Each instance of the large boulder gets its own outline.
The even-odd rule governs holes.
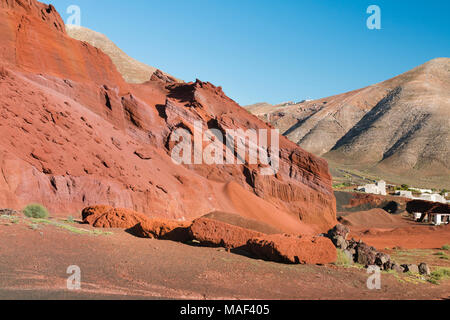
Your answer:
[[[229,249],[234,249],[238,248],[242,249],[246,249],[248,240],[254,237],[262,236],[265,234],[252,230],[246,229],[219,221],[206,218],[201,218],[194,221],[190,227],[190,234],[192,238],[200,242],[203,246],[222,247]]]
[[[155,239],[176,241],[181,242],[186,242],[192,239],[190,235],[189,228],[191,224],[190,222],[184,222],[172,220],[162,219],[149,219],[139,223],[133,228],[132,233],[138,237]]]
[[[267,235],[254,238],[248,241],[247,246],[250,252],[260,259],[282,263],[299,264],[326,264],[335,262],[337,258],[337,251],[330,239],[323,237],[304,236],[282,235]]]
[[[100,228],[116,228],[127,229],[132,228],[138,224],[144,222],[148,221],[149,218],[143,214],[137,212],[132,210],[119,208],[114,208],[110,206],[104,205],[98,205],[85,208],[82,212],[82,218],[84,223],[89,224],[95,227]]]

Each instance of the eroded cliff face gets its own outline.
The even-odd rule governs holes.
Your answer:
[[[176,128],[192,126],[194,121],[199,121],[204,129],[270,129],[266,124],[250,114],[225,95],[221,88],[205,82],[175,83],[163,77],[154,77],[145,84],[126,84],[108,56],[96,48],[68,37],[65,33],[61,19],[52,6],[47,6],[34,1],[0,0],[0,103],[0,207],[19,209],[31,202],[39,202],[47,206],[54,214],[72,214],[89,205],[104,204],[132,209],[154,216],[190,219],[218,210],[236,213],[275,225],[287,232],[311,233],[325,231],[335,224],[336,212],[329,171],[325,161],[306,152],[284,137],[280,137],[280,167],[277,175],[265,176],[260,174],[260,166],[246,163],[242,165],[176,165],[171,158],[171,136]]]

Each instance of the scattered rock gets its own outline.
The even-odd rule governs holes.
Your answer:
[[[161,219],[149,219],[145,221],[140,223],[139,223],[131,230],[133,234],[139,237],[146,238],[158,239],[163,240],[168,240],[180,242],[186,242],[192,240],[189,230],[191,223],[189,222],[182,222],[173,220]]]
[[[11,216],[15,215],[19,215],[19,212],[16,211],[11,209],[0,209],[0,215]]]
[[[390,256],[389,255],[384,253],[378,252],[376,255],[375,260],[375,264],[384,270],[390,270],[392,265]]]
[[[142,149],[137,150],[135,151],[135,155],[139,157],[140,159],[145,160],[150,160],[152,159],[152,155],[150,150],[142,148]]]
[[[335,262],[337,258],[337,254],[336,249],[330,239],[323,237],[302,236],[282,235],[266,235],[268,236],[256,237],[248,241],[247,246],[250,252],[257,257],[265,260],[283,263],[298,264],[326,264]]]
[[[128,209],[114,208],[110,206],[104,205],[99,205],[86,208],[82,211],[82,216],[83,222],[91,225],[98,228],[116,228],[127,229],[132,228],[139,223],[147,221],[149,218],[142,214]]]
[[[375,265],[375,261],[376,259],[377,253],[376,249],[362,242],[356,246],[356,262],[362,265],[367,267],[371,265]]]
[[[419,274],[419,267],[417,265],[413,264],[403,264],[402,266],[404,269],[405,274],[406,272],[410,272],[415,274]]]
[[[333,229],[329,230],[326,236],[331,240],[336,247],[336,248],[344,250],[348,247],[347,237],[350,231],[348,227],[341,224],[337,224]]]
[[[233,249],[237,248],[246,249],[248,240],[255,237],[263,236],[264,234],[259,232],[243,228],[222,222],[221,221],[204,218],[201,218],[194,221],[190,227],[190,234],[192,238],[198,241],[204,246],[221,247],[229,249]]]
[[[419,263],[418,270],[419,268],[419,273],[422,275],[430,275],[431,273],[431,271],[429,267],[426,263],[421,263],[420,265]]]
[[[391,266],[391,270],[393,270],[397,272],[398,273],[403,273],[405,272],[405,268],[401,266],[397,263],[393,263]]]

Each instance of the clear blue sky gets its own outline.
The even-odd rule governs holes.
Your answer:
[[[325,97],[359,88],[385,80],[415,67],[433,58],[450,56],[450,0],[387,0],[177,0],[46,0],[57,8],[65,21],[69,15],[65,12],[72,3],[81,7],[81,24],[106,35],[132,57],[163,70],[187,81],[199,79],[221,85],[228,95],[242,105],[263,101],[273,103]],[[382,30],[370,30],[366,27],[367,7],[374,3],[381,8]]]

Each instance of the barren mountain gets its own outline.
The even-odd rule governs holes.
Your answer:
[[[100,33],[81,26],[70,25],[66,25],[66,31],[69,36],[77,40],[84,41],[101,50],[110,57],[117,69],[128,83],[143,83],[150,80],[151,76],[157,71],[157,68],[145,64],[130,57],[124,52],[107,37]]]
[[[73,214],[90,205],[104,204],[133,209],[151,216],[181,219],[195,218],[215,211],[234,213],[264,222],[285,232],[296,233],[326,231],[336,223],[336,207],[327,162],[305,151],[284,137],[280,139],[280,167],[277,175],[261,175],[260,165],[252,165],[244,158],[244,164],[228,165],[177,165],[171,157],[174,146],[173,133],[178,128],[185,128],[191,135],[187,141],[193,140],[193,121],[201,123],[203,131],[216,128],[222,132],[228,129],[270,129],[265,123],[247,112],[225,95],[221,88],[205,82],[176,83],[159,72],[142,84],[130,84],[125,81],[109,57],[102,50],[68,36],[61,18],[53,6],[34,1],[0,0],[0,180],[0,208],[22,209],[25,205],[35,202],[45,205],[55,214]],[[224,140],[220,146],[225,151],[227,147]]]
[[[327,98],[290,105],[273,106],[269,112],[267,105],[250,106],[249,111],[278,128],[291,140],[310,152],[328,159],[334,166],[352,169],[377,177],[382,177],[396,183],[406,183],[446,187],[450,185],[450,58],[438,58],[390,80],[358,90]]]

